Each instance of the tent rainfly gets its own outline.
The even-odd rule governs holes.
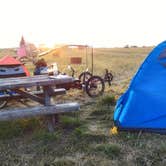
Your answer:
[[[115,126],[117,126],[119,130],[138,130],[154,132],[162,133],[166,133],[166,40],[153,49],[153,50],[145,60],[141,66],[132,80],[128,89],[119,99],[116,105],[114,115],[114,120]]]

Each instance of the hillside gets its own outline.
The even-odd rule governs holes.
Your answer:
[[[11,55],[12,56],[16,55],[17,50],[14,48],[3,48],[5,49],[0,49],[0,58],[7,55]]]

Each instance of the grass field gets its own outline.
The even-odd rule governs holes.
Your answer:
[[[38,166],[91,166],[109,166],[113,165],[118,166],[124,165],[139,166],[152,166],[150,165],[162,166],[166,165],[166,136],[157,134],[143,133],[120,132],[116,135],[110,135],[110,128],[113,127],[113,120],[114,107],[119,96],[124,93],[128,86],[131,79],[144,59],[152,49],[151,47],[146,47],[144,48],[100,48],[94,49],[95,64],[94,69],[95,74],[102,75],[105,68],[111,69],[114,75],[114,80],[111,87],[107,86],[104,96],[94,99],[90,99],[84,92],[76,90],[70,90],[66,96],[54,98],[54,102],[77,101],[81,104],[81,110],[79,113],[65,114],[61,115],[55,131],[54,133],[49,133],[45,127],[44,118],[27,119],[10,122],[0,122],[0,165],[13,165],[27,166],[31,165]],[[68,63],[68,58],[64,62],[63,58],[71,53],[65,50],[61,56],[65,56],[63,57],[57,57],[53,53],[44,58],[50,63],[54,61],[57,61],[62,71]],[[26,106],[14,101],[10,101],[7,108],[11,109],[13,105],[21,107],[25,107]],[[74,66],[77,71],[77,76],[84,66]],[[26,102],[27,107],[36,103],[30,102]],[[30,63],[26,65],[32,71],[33,67]],[[82,57],[85,56],[75,50],[75,55],[78,54]],[[1,51],[0,56],[2,56]]]

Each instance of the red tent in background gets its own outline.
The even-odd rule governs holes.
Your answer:
[[[6,56],[0,59],[0,78],[16,77],[26,76],[30,76],[30,74],[26,67],[18,60],[14,58],[11,56]]]
[[[17,49],[17,54],[19,58],[22,58],[27,56],[27,52],[26,45],[23,35],[20,42],[20,46],[18,50]]]
[[[32,43],[27,42],[25,41],[23,36],[22,36],[20,41],[18,50],[17,51],[17,55],[18,59],[26,59],[24,58],[31,60],[32,62],[37,55],[38,51],[38,50],[34,44]]]
[[[17,65],[15,66],[19,65],[22,65],[22,63],[18,60],[14,58],[11,56],[6,56],[0,59],[0,66],[13,65]]]

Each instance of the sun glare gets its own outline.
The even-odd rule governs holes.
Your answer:
[[[49,48],[54,48],[55,45],[56,44],[50,41],[46,41],[45,44],[46,47]]]

